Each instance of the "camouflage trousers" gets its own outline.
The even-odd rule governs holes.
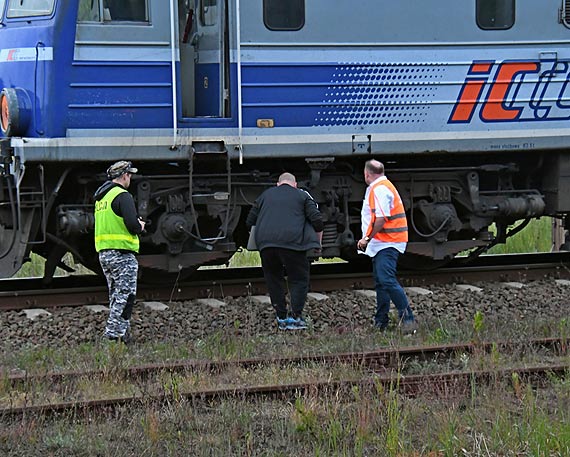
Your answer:
[[[109,290],[109,305],[110,311],[104,334],[107,338],[118,338],[124,336],[130,328],[130,319],[136,296],[137,282],[138,263],[133,253],[127,253],[116,250],[104,250],[99,253],[99,259],[101,266],[106,278]]]

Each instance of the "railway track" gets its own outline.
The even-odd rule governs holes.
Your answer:
[[[263,358],[254,358],[224,361],[200,360],[190,360],[144,365],[127,368],[116,374],[123,379],[143,379],[162,371],[173,373],[188,371],[194,371],[218,373],[229,368],[253,368],[265,365],[281,366],[300,365],[311,363],[317,363],[325,365],[344,364],[375,369],[397,368],[408,359],[426,360],[438,357],[450,357],[455,354],[462,353],[487,353],[494,350],[511,352],[521,346],[535,349],[544,348],[559,354],[566,354],[570,347],[570,341],[566,338],[540,338],[522,342],[516,341],[466,343],[412,347],[389,348],[371,351],[301,356],[295,357]],[[36,382],[40,380],[48,380],[53,383],[74,378],[83,377],[97,378],[106,375],[104,370],[51,372],[40,375],[24,372],[7,374],[0,371],[0,377],[11,384],[12,388],[25,383]]]
[[[50,414],[73,412],[87,414],[95,410],[104,408],[108,409],[131,404],[163,403],[169,401],[196,400],[205,402],[225,398],[239,398],[244,400],[262,396],[282,396],[295,397],[317,392],[347,390],[354,387],[377,389],[381,385],[385,391],[394,390],[401,394],[412,396],[432,394],[443,398],[466,396],[475,386],[482,386],[511,379],[515,377],[522,383],[535,387],[544,383],[553,376],[564,376],[570,368],[567,364],[553,364],[542,366],[493,370],[475,370],[437,374],[402,376],[395,374],[354,379],[273,385],[257,385],[253,386],[198,390],[187,392],[156,394],[139,394],[128,397],[121,397],[93,400],[87,400],[6,408],[0,408],[0,417],[19,415]]]
[[[237,361],[191,361],[134,367],[111,373],[112,378],[123,381],[137,379],[137,392],[130,395],[110,396],[103,398],[78,398],[73,400],[36,403],[27,399],[14,401],[12,405],[0,407],[0,417],[19,415],[60,413],[72,411],[85,413],[102,408],[113,408],[128,404],[179,401],[186,399],[206,401],[232,397],[245,399],[263,396],[295,396],[318,392],[330,392],[349,389],[356,386],[366,388],[382,386],[386,391],[395,390],[406,395],[431,394],[444,397],[465,395],[476,385],[482,385],[516,377],[518,381],[538,385],[553,376],[561,376],[569,372],[570,366],[565,359],[559,363],[485,370],[448,371],[426,374],[403,374],[402,365],[411,358],[415,358],[441,361],[439,357],[462,353],[487,352],[494,348],[504,351],[517,351],[522,347],[531,349],[546,348],[557,356],[567,355],[569,347],[567,339],[548,338],[514,342],[474,343],[387,349],[375,351],[333,354],[305,357],[243,360]],[[172,376],[176,372],[184,372],[193,375],[198,371],[218,373],[233,367],[256,369],[262,366],[280,367],[295,364],[303,366],[313,362],[328,367],[347,364],[356,368],[353,375],[345,375],[339,379],[318,379],[308,382],[244,385],[238,382],[234,385],[217,388],[198,388],[186,390],[172,387],[168,389],[162,385],[161,392],[145,387],[144,383],[153,375],[167,372]],[[52,373],[41,376],[33,376],[23,373],[4,376],[5,381],[11,382],[12,390],[22,389],[26,386],[38,386],[44,383],[58,393],[48,398],[56,398],[71,389],[58,386],[64,382],[70,382],[77,378],[85,378],[96,384],[96,379],[109,377],[109,373],[101,371],[84,371],[82,372]],[[180,378],[175,384],[181,384]]]
[[[461,259],[456,259],[446,267],[431,271],[418,271],[400,270],[399,277],[404,286],[450,283],[465,283],[479,281],[515,281],[539,279],[549,276],[564,279],[570,279],[570,251],[544,254],[520,254],[483,256],[468,264]],[[0,310],[15,310],[100,304],[108,301],[107,287],[98,276],[58,277],[49,288],[42,287],[41,279],[12,279],[0,281]],[[139,284],[138,299],[144,301],[164,301],[264,294],[266,291],[261,268],[241,268],[198,270],[191,281],[152,285]],[[356,264],[337,263],[329,264],[316,264],[312,266],[311,289],[315,292],[327,292],[333,290],[367,288],[373,287],[369,261]]]

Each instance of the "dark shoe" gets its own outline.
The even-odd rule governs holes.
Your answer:
[[[373,328],[379,332],[383,333],[388,331],[388,325],[386,324],[375,324]]]
[[[104,334],[101,338],[102,343],[114,343],[118,342],[120,338],[116,337],[112,337],[105,335]]]
[[[415,320],[413,321],[406,321],[400,324],[400,329],[403,335],[413,335],[417,332],[418,328],[418,324]]]
[[[133,343],[133,339],[129,332],[126,333],[126,334],[120,337],[111,337],[103,334],[102,341],[105,343],[122,343],[126,345],[130,345]]]
[[[131,345],[134,341],[134,340],[130,331],[131,330],[127,330],[125,334],[121,337],[120,338],[121,342],[125,344],[126,345]]]

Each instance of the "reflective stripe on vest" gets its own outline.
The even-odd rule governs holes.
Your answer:
[[[381,214],[385,221],[381,230],[373,236],[374,238],[383,242],[408,242],[408,231],[405,210],[401,199],[394,185],[388,180],[381,180],[372,186],[369,195],[369,203],[371,214],[370,226],[368,227],[367,234],[371,234],[376,218],[375,195],[374,191],[379,186],[384,186],[392,193],[394,206],[389,215]]]
[[[95,247],[97,252],[107,249],[118,249],[139,252],[139,240],[138,235],[131,234],[126,227],[123,218],[116,215],[111,207],[113,200],[120,194],[127,191],[119,185],[111,189],[103,198],[95,203]]]

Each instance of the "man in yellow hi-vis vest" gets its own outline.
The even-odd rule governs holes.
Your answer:
[[[408,239],[407,221],[403,204],[399,194],[395,187],[384,175],[384,167],[382,163],[376,160],[370,160],[365,163],[364,176],[367,187],[361,213],[361,220],[363,237],[357,243],[357,248],[362,252],[372,258],[374,279],[376,284],[377,305],[374,322],[375,326],[382,331],[388,329],[390,304],[391,300],[397,309],[399,316],[399,325],[404,333],[415,333],[417,325],[406,295],[396,276],[397,261],[400,254],[404,253]]]
[[[136,296],[138,264],[135,255],[139,250],[139,240],[138,235],[144,230],[145,222],[138,218],[133,197],[127,190],[131,181],[131,175],[138,171],[129,161],[119,161],[107,168],[107,175],[109,179],[94,193],[95,205],[95,246],[102,269],[106,277],[109,289],[109,304],[110,312],[104,334],[105,338],[114,341],[130,342],[130,319]]]

